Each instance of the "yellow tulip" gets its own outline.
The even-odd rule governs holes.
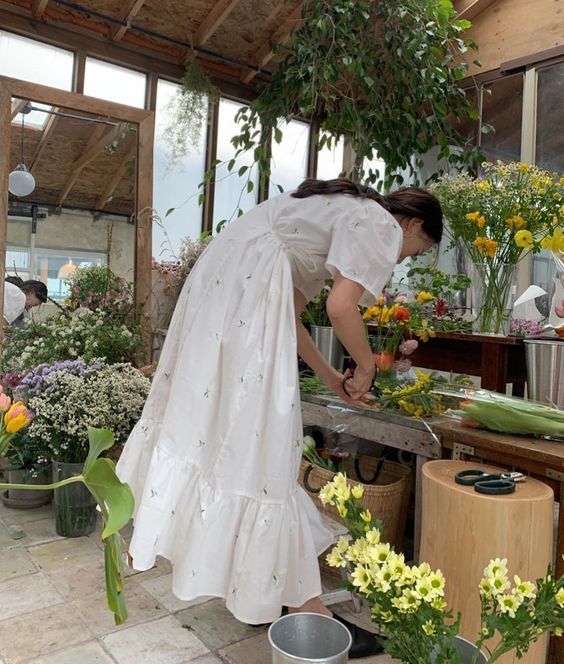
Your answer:
[[[15,417],[9,420],[6,424],[6,431],[11,434],[19,431],[27,426],[32,421],[25,414],[21,413]]]

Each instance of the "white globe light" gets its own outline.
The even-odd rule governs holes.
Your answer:
[[[9,175],[9,192],[16,196],[21,197],[29,195],[35,188],[35,180],[32,174],[28,170],[24,164],[19,164]]]

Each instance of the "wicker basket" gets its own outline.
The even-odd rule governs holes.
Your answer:
[[[373,517],[381,519],[383,523],[382,541],[390,542],[398,552],[402,550],[407,514],[411,491],[412,473],[408,466],[390,461],[366,455],[360,455],[354,458],[349,458],[345,461],[344,470],[352,485],[360,484],[364,487],[363,504],[371,513]],[[302,459],[299,477],[299,482],[313,500],[319,511],[337,521],[341,521],[337,511],[333,506],[323,506],[318,496],[319,489],[334,478],[335,473],[311,464],[308,460]],[[325,566],[325,553],[320,556],[320,563],[325,571],[336,572]]]

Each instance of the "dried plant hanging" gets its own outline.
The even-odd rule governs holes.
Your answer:
[[[186,68],[181,87],[168,103],[165,112],[168,118],[168,123],[163,132],[163,136],[170,149],[168,156],[168,170],[172,169],[180,160],[199,144],[201,133],[207,122],[209,100],[219,95],[219,90],[212,82],[208,74],[198,63],[195,57],[192,57]]]

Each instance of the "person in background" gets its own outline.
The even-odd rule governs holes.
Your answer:
[[[4,304],[3,311],[4,319],[6,323],[20,327],[29,316],[28,312],[33,308],[47,301],[48,293],[46,285],[42,282],[37,280],[30,280],[24,281],[18,277],[10,276],[5,279],[4,288]]]

